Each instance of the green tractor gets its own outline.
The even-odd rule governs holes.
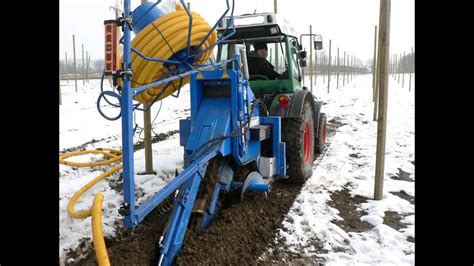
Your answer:
[[[324,151],[326,134],[326,115],[321,112],[323,101],[317,101],[314,95],[302,85],[303,75],[301,67],[306,66],[306,51],[302,51],[302,47],[298,42],[298,38],[292,34],[294,30],[285,19],[272,13],[262,13],[249,15],[234,16],[233,20],[225,18],[222,24],[218,26],[217,31],[219,37],[224,35],[232,25],[225,25],[233,23],[237,32],[218,46],[217,61],[229,59],[245,49],[247,58],[254,53],[254,43],[266,43],[268,55],[266,59],[274,66],[274,70],[282,76],[278,79],[271,79],[265,75],[249,73],[249,81],[256,98],[263,102],[263,109],[269,116],[280,116],[282,123],[282,141],[286,142],[286,156],[288,181],[296,183],[304,183],[312,174],[312,167],[316,156]],[[316,50],[322,49],[322,42],[318,34],[314,45]]]

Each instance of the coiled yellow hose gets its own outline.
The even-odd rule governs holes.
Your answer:
[[[187,47],[189,22],[189,16],[181,5],[177,3],[176,11],[160,17],[140,31],[130,44],[141,53],[147,57],[156,58],[169,59],[177,52]],[[132,52],[131,60],[132,64],[131,68],[133,75],[131,82],[131,88],[137,88],[157,80],[170,71],[176,69],[172,65],[169,70],[165,67],[162,62],[149,61],[144,59]],[[191,11],[192,17],[192,32],[190,38],[190,46],[198,46],[212,28],[200,15],[195,12]],[[150,103],[164,88],[167,84],[163,84],[149,89],[140,94],[134,98],[141,103]],[[168,96],[178,89],[180,84],[180,79],[176,79],[157,100],[160,100]],[[213,31],[210,36],[204,43],[200,50],[193,53],[199,53],[213,44],[217,41],[217,36],[216,31]],[[205,63],[211,55],[213,49],[209,49],[199,57],[195,59],[195,63]],[[181,86],[189,83],[189,75],[181,80]],[[122,85],[121,79],[118,84]]]
[[[101,266],[106,266],[110,265],[108,256],[102,231],[102,209],[103,193],[97,193],[94,199],[94,202],[91,208],[87,210],[77,211],[73,208],[80,196],[81,196],[94,185],[111,174],[123,168],[123,164],[121,164],[108,170],[104,173],[95,178],[84,186],[73,195],[68,204],[67,210],[68,214],[71,218],[82,219],[92,216],[92,228],[93,242],[98,264]],[[105,149],[78,151],[64,154],[59,157],[59,162],[66,165],[80,167],[86,167],[107,165],[123,159],[121,150],[104,148]],[[98,162],[83,163],[67,161],[64,159],[85,154],[102,154],[112,159]]]

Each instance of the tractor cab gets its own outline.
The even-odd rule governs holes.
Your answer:
[[[232,21],[230,18],[225,18],[222,23],[218,26],[217,31],[219,37],[223,36],[232,26],[232,22],[235,27],[236,33],[218,46],[217,57],[217,61],[230,59],[235,55],[240,53],[240,49],[244,47],[247,52],[247,59],[255,55],[254,43],[266,43],[268,53],[265,59],[274,67],[274,71],[281,75],[281,78],[272,79],[263,75],[257,75],[250,73],[249,79],[252,90],[256,96],[262,96],[268,94],[292,93],[297,90],[301,89],[302,73],[300,66],[306,66],[305,58],[306,53],[300,51],[300,46],[294,32],[294,29],[289,25],[288,21],[283,18],[271,13],[263,13],[259,14],[234,16]]]
[[[306,66],[306,51],[302,51],[302,46],[299,42],[294,29],[284,18],[272,13],[261,13],[229,17],[225,17],[217,28],[218,37],[222,40],[218,47],[217,56],[217,62],[230,59],[239,54],[245,48],[248,63],[251,56],[255,56],[255,46],[262,48],[261,42],[267,49],[267,53],[259,52],[259,56],[264,58],[272,65],[260,64],[256,69],[260,72],[269,73],[268,68],[273,68],[272,73],[277,72],[276,78],[272,79],[259,73],[255,75],[249,66],[249,83],[255,97],[260,100],[267,112],[262,112],[269,116],[278,116],[281,120],[281,138],[286,145],[287,172],[290,180],[294,182],[304,182],[312,173],[312,166],[316,154],[321,154],[325,147],[326,115],[321,111],[323,102],[318,100],[307,88],[302,86],[303,74],[301,68]],[[301,34],[315,37],[314,46],[316,50],[322,50],[322,39],[320,35],[310,34]],[[235,26],[235,34],[228,36],[229,31]],[[232,65],[227,65],[226,69],[231,69]]]

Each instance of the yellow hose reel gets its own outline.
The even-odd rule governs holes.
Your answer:
[[[173,55],[187,47],[189,23],[189,17],[184,8],[180,4],[176,4],[176,11],[160,17],[140,31],[132,41],[131,46],[147,57],[165,59],[170,59]],[[175,69],[174,64],[168,68],[161,62],[146,60],[132,51],[131,60],[132,64],[131,68],[133,75],[131,79],[131,85],[132,89],[154,82],[161,78],[169,72]],[[150,103],[161,93],[162,93],[156,100],[160,100],[168,96],[190,81],[189,75],[181,80],[177,79],[170,84],[162,94],[167,84],[164,84],[150,88],[135,97],[134,99],[144,104]],[[190,47],[194,46],[196,47],[201,43],[212,28],[200,15],[195,12],[191,11],[192,17],[192,30],[190,38]],[[199,53],[206,49],[217,41],[217,34],[214,30],[209,37],[203,44],[199,51],[193,53]],[[194,60],[194,63],[203,64],[208,60],[212,53],[212,49],[210,49]],[[119,84],[122,85],[122,80],[119,80]],[[123,56],[121,60],[123,64]]]

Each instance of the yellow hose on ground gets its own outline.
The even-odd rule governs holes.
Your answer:
[[[169,59],[176,53],[187,47],[188,36],[189,18],[187,13],[181,5],[177,3],[176,11],[160,17],[140,31],[130,44],[141,53],[147,57]],[[168,72],[176,68],[172,65],[169,70],[160,62],[149,61],[144,59],[132,52],[131,60],[133,76],[131,82],[131,87],[136,88],[153,82],[164,76]],[[190,39],[190,46],[198,46],[212,28],[200,15],[195,12],[191,11],[192,17],[192,31]],[[166,83],[149,89],[134,97],[136,100],[142,103],[150,103],[165,88]],[[171,83],[166,90],[157,100],[160,100],[170,95],[178,89],[180,85],[180,78]],[[206,49],[217,41],[217,35],[214,30],[199,51],[189,52],[193,54],[199,53]],[[213,49],[210,49],[194,60],[194,63],[205,63],[211,55]],[[187,84],[190,80],[189,76],[182,79],[181,86]],[[123,85],[120,79],[118,84]]]
[[[110,264],[102,231],[102,209],[103,193],[96,193],[92,207],[89,210],[75,211],[74,206],[79,197],[92,187],[92,186],[113,173],[123,168],[123,164],[120,164],[111,168],[104,173],[95,178],[84,186],[73,195],[68,204],[67,210],[68,214],[71,218],[82,219],[92,216],[92,226],[93,242],[98,264],[101,266],[109,266]],[[65,165],[81,167],[100,166],[110,164],[123,159],[121,150],[104,148],[103,149],[79,151],[61,155],[59,159],[60,163]],[[85,154],[102,154],[112,159],[98,162],[83,163],[67,161],[64,159]]]
[[[91,209],[82,211],[77,211],[73,208],[76,202],[79,198],[83,194],[93,186],[100,181],[106,177],[119,170],[123,168],[122,164],[119,165],[114,167],[108,170],[104,173],[95,178],[84,186],[73,195],[68,204],[67,212],[70,217],[78,219],[84,219],[90,216],[91,216]]]
[[[103,149],[78,151],[65,154],[61,155],[59,159],[60,159],[60,163],[63,164],[71,166],[84,167],[96,166],[107,165],[119,160],[121,160],[121,156],[122,152],[121,151],[116,149],[102,148]],[[64,159],[71,157],[80,155],[84,155],[85,154],[102,154],[108,157],[109,157],[113,158],[105,161],[104,161],[88,163],[70,162],[69,162]],[[105,152],[107,150],[112,152],[108,153],[110,152]]]
[[[92,208],[92,226],[93,242],[96,255],[99,265],[110,266],[110,264],[107,252],[103,235],[102,230],[102,211],[103,193],[97,193],[94,199],[94,202]]]

